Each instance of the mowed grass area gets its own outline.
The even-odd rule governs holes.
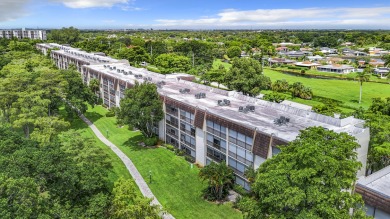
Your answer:
[[[325,97],[343,102],[343,105],[348,108],[357,108],[361,106],[367,109],[371,104],[372,98],[379,97],[383,98],[386,97],[390,97],[390,84],[386,84],[367,82],[363,83],[363,88],[362,103],[358,104],[359,96],[360,84],[356,81],[337,80],[321,79],[308,78],[289,75],[268,69],[264,69],[264,74],[269,77],[270,77],[272,81],[280,80],[284,79],[291,84],[295,82],[302,82],[306,86],[311,87],[315,96]],[[292,100],[298,102],[305,104],[312,105],[316,102],[308,101],[297,98]]]
[[[221,65],[222,65],[227,69],[225,70],[229,70],[230,69],[232,65],[229,63],[227,63],[223,61],[220,59],[215,59],[213,62],[212,68],[213,67],[215,69],[216,69]]]
[[[109,173],[109,179],[112,189],[116,180],[120,177],[122,177],[126,179],[132,179],[131,175],[130,174],[125,166],[118,156],[117,158],[115,153],[95,136],[93,132],[81,119],[77,117],[73,120],[72,121],[68,120],[71,124],[70,130],[71,129],[73,129],[80,133],[82,136],[90,138],[95,140],[95,142],[94,146],[95,146],[103,151],[107,155],[110,162],[112,166],[112,168]],[[63,116],[65,113],[63,109],[62,108],[60,112]],[[140,191],[139,192],[141,195]]]
[[[199,169],[194,165],[192,169],[190,164],[181,157],[174,155],[174,153],[164,148],[146,148],[138,146],[138,142],[142,140],[142,136],[139,132],[131,131],[126,127],[119,128],[116,124],[116,119],[113,117],[105,117],[107,110],[101,106],[97,106],[94,108],[90,108],[85,114],[98,128],[106,136],[108,131],[108,139],[122,150],[133,162],[159,201],[168,212],[178,219],[185,218],[208,218],[212,219],[223,218],[242,218],[242,214],[231,207],[231,205],[219,205],[205,201],[201,196],[202,191],[207,185],[198,178]],[[152,174],[152,183],[149,182],[149,170]]]

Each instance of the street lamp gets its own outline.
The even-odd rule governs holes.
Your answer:
[[[107,139],[109,137],[109,133],[108,129],[106,129],[106,133]]]
[[[150,169],[149,172],[150,184],[152,183],[152,173]]]

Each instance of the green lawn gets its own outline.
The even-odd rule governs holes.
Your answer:
[[[78,131],[81,135],[86,137],[95,139],[96,143],[95,146],[101,149],[106,153],[110,160],[112,165],[112,169],[109,174],[109,180],[111,184],[111,187],[113,187],[114,183],[119,177],[123,177],[126,179],[133,179],[125,166],[118,156],[117,158],[115,153],[95,136],[93,132],[82,120],[77,117],[73,120],[68,122],[71,122],[71,126],[70,129],[74,129]],[[63,109],[61,109],[61,114],[65,113]]]
[[[360,84],[356,81],[336,80],[307,78],[303,77],[289,75],[268,69],[264,69],[264,74],[269,77],[270,77],[273,82],[277,80],[285,79],[291,84],[295,82],[302,82],[306,86],[311,87],[315,96],[325,97],[341,101],[345,104],[342,105],[348,108],[357,108],[361,105],[362,107],[367,108],[370,106],[372,98],[379,97],[390,97],[390,84],[384,84],[368,82],[363,83],[363,89],[362,104],[358,104]],[[297,98],[292,101],[294,101],[310,105],[313,105],[313,101],[308,101]]]
[[[219,205],[205,201],[201,196],[202,189],[207,185],[200,181],[198,177],[199,169],[195,166],[191,169],[190,164],[181,157],[176,156],[173,152],[163,148],[159,148],[149,149],[138,146],[137,144],[142,138],[139,132],[130,131],[127,127],[119,128],[116,124],[116,119],[113,117],[105,117],[106,109],[97,105],[94,109],[90,108],[85,114],[89,119],[93,121],[100,131],[106,135],[108,129],[108,139],[120,148],[133,162],[150,187],[152,191],[166,210],[178,219],[183,218],[242,218],[242,214],[234,209],[229,205]],[[152,183],[149,183],[149,171],[152,171]]]
[[[222,65],[227,69],[225,70],[229,70],[230,69],[232,65],[229,63],[224,62],[220,59],[215,59],[213,62],[212,68],[213,67],[215,69],[219,67],[221,65]]]

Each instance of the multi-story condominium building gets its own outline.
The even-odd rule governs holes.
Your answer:
[[[356,191],[361,194],[365,203],[367,210],[367,215],[372,216],[376,219],[386,219],[390,218],[390,166],[385,168],[366,177],[361,177],[358,181],[356,187]]]
[[[9,39],[15,38],[20,39],[25,38],[34,39],[45,40],[47,39],[45,30],[27,30],[23,28],[24,29],[16,30],[1,30],[0,28],[0,38],[4,38]]]
[[[308,127],[319,126],[338,132],[346,132],[355,137],[361,146],[357,151],[359,160],[364,165],[356,175],[361,176],[365,174],[367,154],[369,139],[369,129],[364,126],[364,121],[350,117],[341,119],[318,114],[305,109],[266,101],[243,95],[235,91],[227,91],[192,82],[193,76],[185,74],[175,74],[163,75],[130,66],[128,62],[81,51],[76,49],[56,44],[38,44],[37,48],[46,54],[49,49],[58,48],[51,51],[51,56],[57,66],[62,69],[68,68],[70,64],[74,64],[79,71],[85,83],[89,83],[91,79],[98,79],[100,83],[100,95],[106,107],[119,106],[120,99],[124,97],[125,89],[130,88],[137,82],[147,81],[156,84],[163,103],[165,117],[156,127],[156,132],[161,139],[177,148],[182,149],[200,165],[206,165],[212,162],[224,162],[235,171],[236,182],[245,188],[250,189],[249,185],[243,174],[249,168],[257,168],[267,159],[280,152],[278,146],[285,145],[296,138],[300,131]]]

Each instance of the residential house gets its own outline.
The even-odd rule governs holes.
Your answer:
[[[374,71],[374,73],[378,75],[382,78],[386,78],[388,75],[390,71],[390,68],[382,67],[378,67],[380,68],[375,68]]]
[[[268,60],[269,66],[276,65],[288,64],[292,64],[296,62],[294,61],[289,59],[281,58],[269,58]]]
[[[381,59],[371,59],[369,63],[369,65],[375,68],[382,67],[384,67],[385,63],[386,62]]]
[[[308,61],[304,61],[302,62],[297,62],[293,64],[296,66],[309,68],[307,69],[317,69],[318,66],[321,66],[321,64],[315,63]]]
[[[326,62],[328,62],[326,63],[331,65],[334,64],[338,64],[343,62],[344,60],[344,59],[337,57],[327,57]]]
[[[309,56],[305,57],[310,61],[312,62],[315,61],[320,61],[324,59],[324,57],[317,55],[315,56]]]
[[[320,52],[322,52],[324,54],[338,54],[338,50],[337,49],[333,49],[326,47],[322,47],[321,49],[320,47]]]
[[[350,73],[355,72],[355,68],[353,66],[347,65],[335,64],[331,64],[333,65],[326,65],[318,66],[317,69],[318,71],[325,72],[329,72],[342,74],[346,74]]]

